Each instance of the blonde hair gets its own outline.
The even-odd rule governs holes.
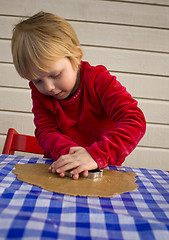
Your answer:
[[[43,12],[40,12],[35,15],[31,17],[26,20],[22,21],[15,26],[13,30],[12,43],[12,49],[13,61],[16,69],[20,76],[27,79],[33,79],[37,78],[37,70],[40,70],[46,72],[48,71],[52,62],[56,62],[60,58],[67,57],[71,62],[74,69],[80,64],[82,53],[79,49],[80,44],[76,34],[74,30],[70,24],[65,20],[52,14]]]

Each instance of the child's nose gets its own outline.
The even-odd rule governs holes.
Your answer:
[[[46,82],[45,89],[47,92],[52,92],[55,88],[54,84],[52,82],[48,82],[47,84]]]

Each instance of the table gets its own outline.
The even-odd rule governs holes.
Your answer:
[[[114,239],[127,239],[132,240],[142,239],[146,240],[153,239],[169,240],[169,173],[159,170],[154,170],[139,168],[115,167],[110,168],[121,171],[130,171],[137,174],[137,183],[139,187],[137,190],[112,197],[112,198],[77,197],[59,194],[47,191],[40,188],[17,180],[16,176],[12,172],[16,163],[47,163],[51,164],[52,160],[33,157],[33,158],[19,156],[5,155],[0,155],[0,239],[65,239],[74,239],[78,240],[91,239],[97,240]]]

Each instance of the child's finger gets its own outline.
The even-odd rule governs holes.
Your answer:
[[[56,173],[56,172],[55,168],[51,165],[48,169],[50,172],[55,173]]]
[[[74,174],[72,175],[77,174],[78,174],[82,172],[85,172],[87,171],[87,166],[83,165],[77,165],[76,167],[72,168],[73,170],[72,169],[71,174]],[[85,173],[85,174],[86,174],[87,173]]]
[[[88,177],[88,171],[83,171],[83,177]]]
[[[78,180],[79,178],[79,174],[77,173],[78,174],[74,174],[73,177],[74,180]],[[88,171],[84,171],[83,173],[83,177],[88,177]]]
[[[60,177],[65,177],[65,173],[64,172],[60,174]]]
[[[78,180],[79,176],[79,174],[74,174],[73,177],[74,180]]]

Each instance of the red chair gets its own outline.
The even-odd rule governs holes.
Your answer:
[[[14,155],[14,153],[15,151],[33,153],[40,154],[44,154],[44,151],[40,146],[38,142],[34,136],[32,136],[20,134],[14,129],[12,128],[11,127],[8,131],[6,139],[2,153],[5,154]]]

